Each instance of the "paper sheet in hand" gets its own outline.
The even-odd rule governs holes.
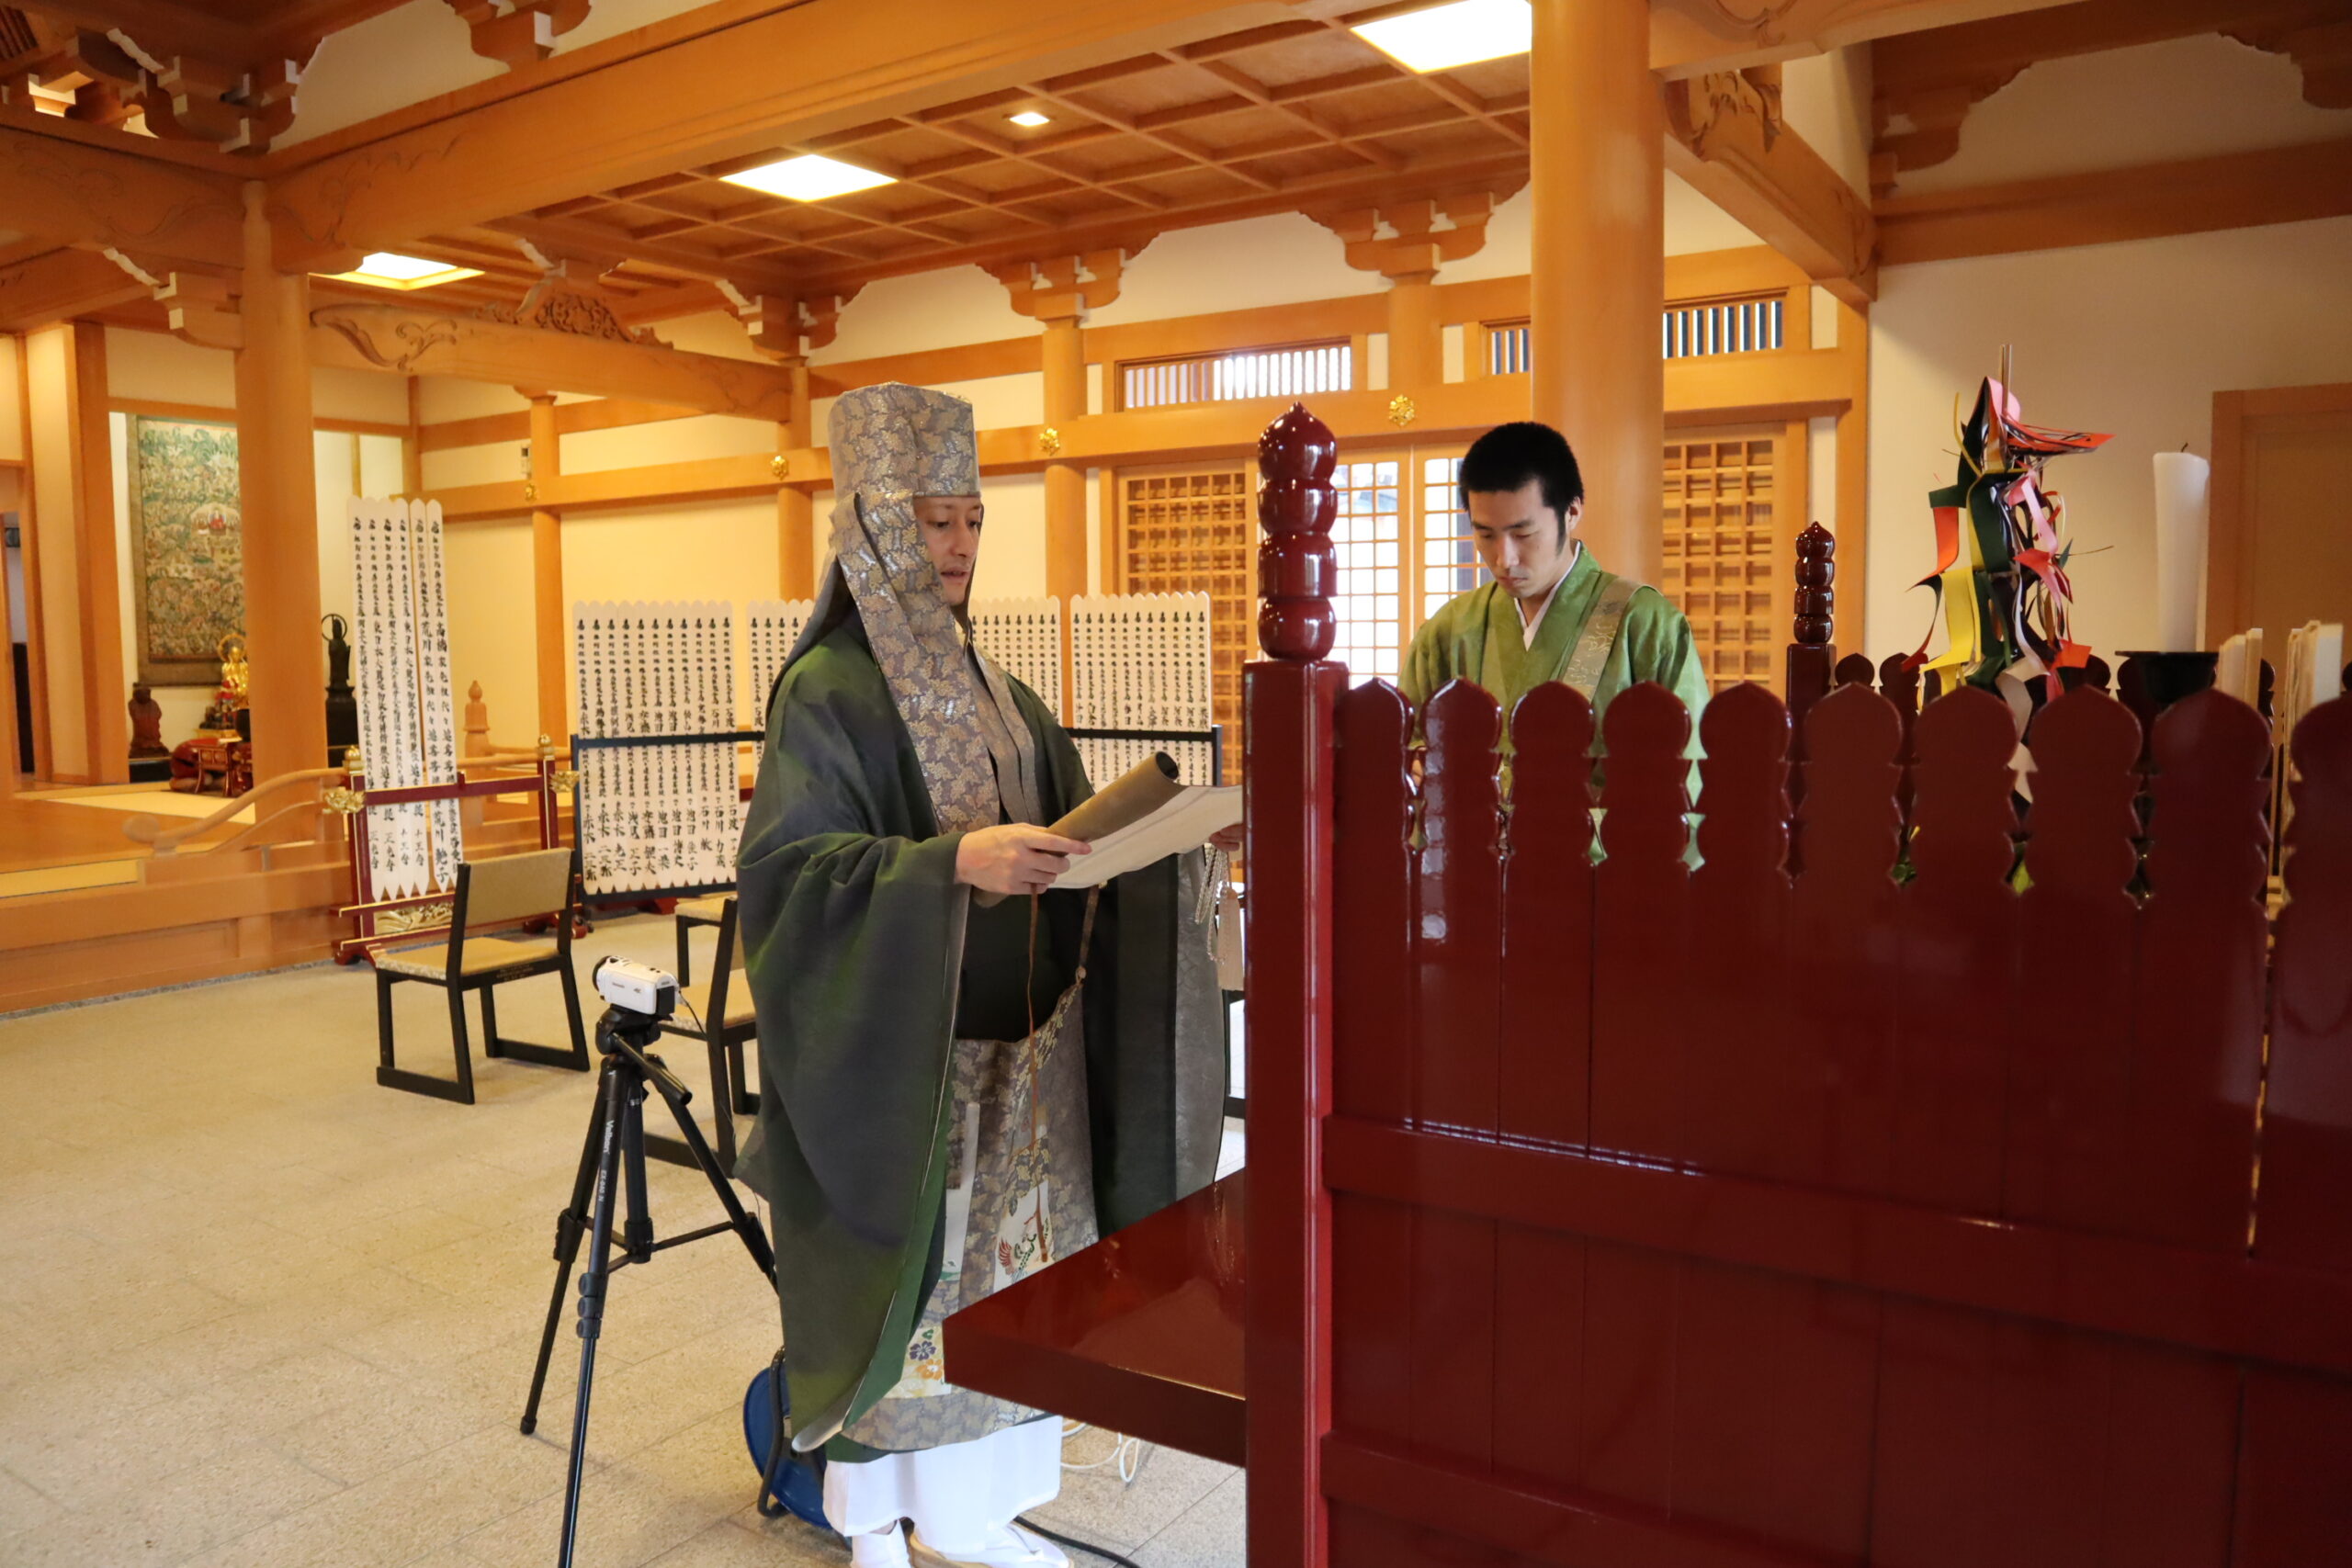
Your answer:
[[[1232,786],[1184,786],[1174,783],[1175,764],[1163,753],[1148,758],[1053,826],[1052,832],[1090,842],[1092,853],[1073,859],[1069,867],[1052,886],[1057,888],[1088,887],[1151,864],[1170,854],[1197,848],[1216,833],[1242,820],[1241,790]]]

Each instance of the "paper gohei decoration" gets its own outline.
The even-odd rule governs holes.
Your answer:
[[[355,681],[366,782],[371,790],[457,783],[458,749],[449,661],[441,509],[438,503],[351,499],[347,513],[352,531],[355,585]],[[394,898],[453,889],[464,850],[458,803],[447,801],[368,807],[368,861],[375,896]]]

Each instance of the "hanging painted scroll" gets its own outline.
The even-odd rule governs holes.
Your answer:
[[[1072,729],[1206,733],[1214,723],[1209,600],[1204,593],[1080,597],[1072,602]],[[1169,751],[1186,784],[1214,784],[1212,749],[1207,740],[1081,737],[1077,741],[1090,776],[1099,781],[1114,778],[1155,750]]]
[[[1040,597],[978,602],[972,606],[971,622],[974,643],[988,656],[1035,691],[1051,713],[1061,712],[1062,662],[1062,605],[1057,598]]]
[[[457,783],[458,748],[449,662],[441,510],[438,503],[354,500],[349,504],[355,579],[355,675],[363,752],[370,788],[381,790]],[[372,886],[379,897],[395,898],[453,889],[463,852],[462,828],[456,801],[369,807],[367,840]]]
[[[590,896],[625,892],[660,892],[722,886],[731,882],[741,817],[735,742],[735,649],[733,609],[726,603],[580,603],[573,607],[581,740],[641,740],[636,745],[577,747],[580,795],[578,827],[585,886]]]

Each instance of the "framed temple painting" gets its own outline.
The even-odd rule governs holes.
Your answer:
[[[220,679],[220,639],[243,629],[243,543],[239,496],[237,433],[234,426],[130,414],[127,418],[127,471],[138,678],[151,685],[214,686]]]

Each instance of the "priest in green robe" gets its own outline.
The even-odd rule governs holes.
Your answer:
[[[1697,756],[1698,721],[1709,690],[1687,618],[1658,590],[1608,572],[1576,536],[1586,502],[1580,471],[1567,440],[1546,424],[1522,421],[1496,427],[1475,441],[1462,461],[1460,482],[1476,548],[1491,580],[1449,601],[1419,630],[1405,660],[1401,690],[1419,708],[1453,678],[1472,680],[1498,698],[1507,721],[1521,697],[1536,685],[1560,680],[1577,688],[1593,705],[1597,720],[1618,694],[1635,682],[1658,682],[1680,699],[1691,717],[1691,756]]]
[[[932,1563],[1055,1564],[1060,1551],[1012,1521],[1059,1490],[1060,1421],[951,1383],[939,1348],[944,1317],[1207,1182],[1222,1131],[1222,1008],[1200,910],[1201,856],[1179,855],[1094,893],[1045,890],[1085,847],[1045,830],[1091,791],[1071,739],[1034,693],[972,645],[967,612],[983,520],[970,405],[947,394],[892,384],[844,393],[831,413],[834,558],[814,614],[771,694],[764,752],[738,858],[746,968],[758,1015],[762,1095],[758,1136],[743,1171],[772,1201],[795,1449],[826,1453],[825,1510],[861,1568],[908,1563],[910,1547]]]

